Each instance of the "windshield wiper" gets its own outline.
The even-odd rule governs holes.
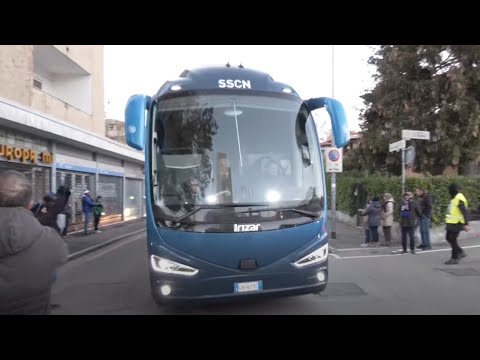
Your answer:
[[[296,208],[266,208],[262,209],[259,209],[246,211],[238,212],[241,213],[249,213],[253,211],[257,212],[264,211],[275,211],[279,212],[290,211],[311,217],[313,219],[317,218],[320,216],[321,212],[314,212],[300,209]]]
[[[208,209],[220,209],[234,207],[244,207],[261,206],[265,206],[265,204],[244,204],[246,203],[239,204],[235,204],[231,204],[209,205],[197,205],[197,208],[189,212],[188,212],[180,217],[175,219],[173,219],[172,223],[174,224],[178,224],[196,213],[201,210]]]

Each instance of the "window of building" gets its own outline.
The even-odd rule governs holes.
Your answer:
[[[55,47],[51,45],[34,45],[33,58],[34,87],[51,96],[84,112],[91,115],[93,111],[92,75],[82,67]],[[36,86],[36,80],[40,83],[40,87]]]
[[[37,89],[42,90],[42,81],[39,80],[34,78],[33,81],[33,87]]]

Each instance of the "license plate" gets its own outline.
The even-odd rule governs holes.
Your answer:
[[[256,281],[252,282],[234,283],[234,292],[237,293],[250,292],[263,290],[263,282],[261,281]]]

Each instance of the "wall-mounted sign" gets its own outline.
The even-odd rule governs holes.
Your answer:
[[[14,147],[7,145],[0,144],[0,158],[5,158],[10,161],[15,160],[26,162],[30,162],[34,164],[38,162],[49,164],[53,163],[53,155],[49,152],[38,152],[34,150],[24,148]]]

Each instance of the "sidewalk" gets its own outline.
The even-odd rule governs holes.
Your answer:
[[[334,252],[339,249],[358,249],[365,239],[363,229],[359,227],[336,220],[336,239],[332,239],[331,236],[332,228],[331,221],[329,221],[329,243],[331,247],[331,251]],[[473,231],[469,233],[462,232],[460,235],[459,240],[461,246],[468,245],[474,245],[478,244],[480,236],[480,231],[477,230],[480,226],[477,222],[471,222]],[[399,239],[392,238],[392,243],[391,247],[370,247],[365,249],[370,249],[372,253],[377,253],[381,249],[385,249],[385,253],[402,247]],[[449,247],[448,243],[444,240],[444,231],[443,233],[438,234],[439,238],[436,242],[432,241],[432,248],[444,248]],[[379,244],[384,242],[383,230],[379,226]],[[416,235],[416,246],[420,244],[420,237]]]
[[[336,224],[336,239],[332,239],[331,235],[332,229],[331,221],[329,224],[328,228],[329,234],[329,243],[333,249],[359,248],[361,244],[365,242],[365,235],[364,230],[358,227],[350,225],[340,222],[337,219]],[[383,240],[383,236],[379,235],[381,242]]]
[[[103,227],[100,225],[99,229],[102,233],[94,233],[93,230],[89,230],[89,235],[84,235],[82,230],[69,234],[65,240],[69,249],[69,260],[72,260],[87,253],[132,235],[146,230],[146,218],[141,219],[139,219],[108,225]]]

